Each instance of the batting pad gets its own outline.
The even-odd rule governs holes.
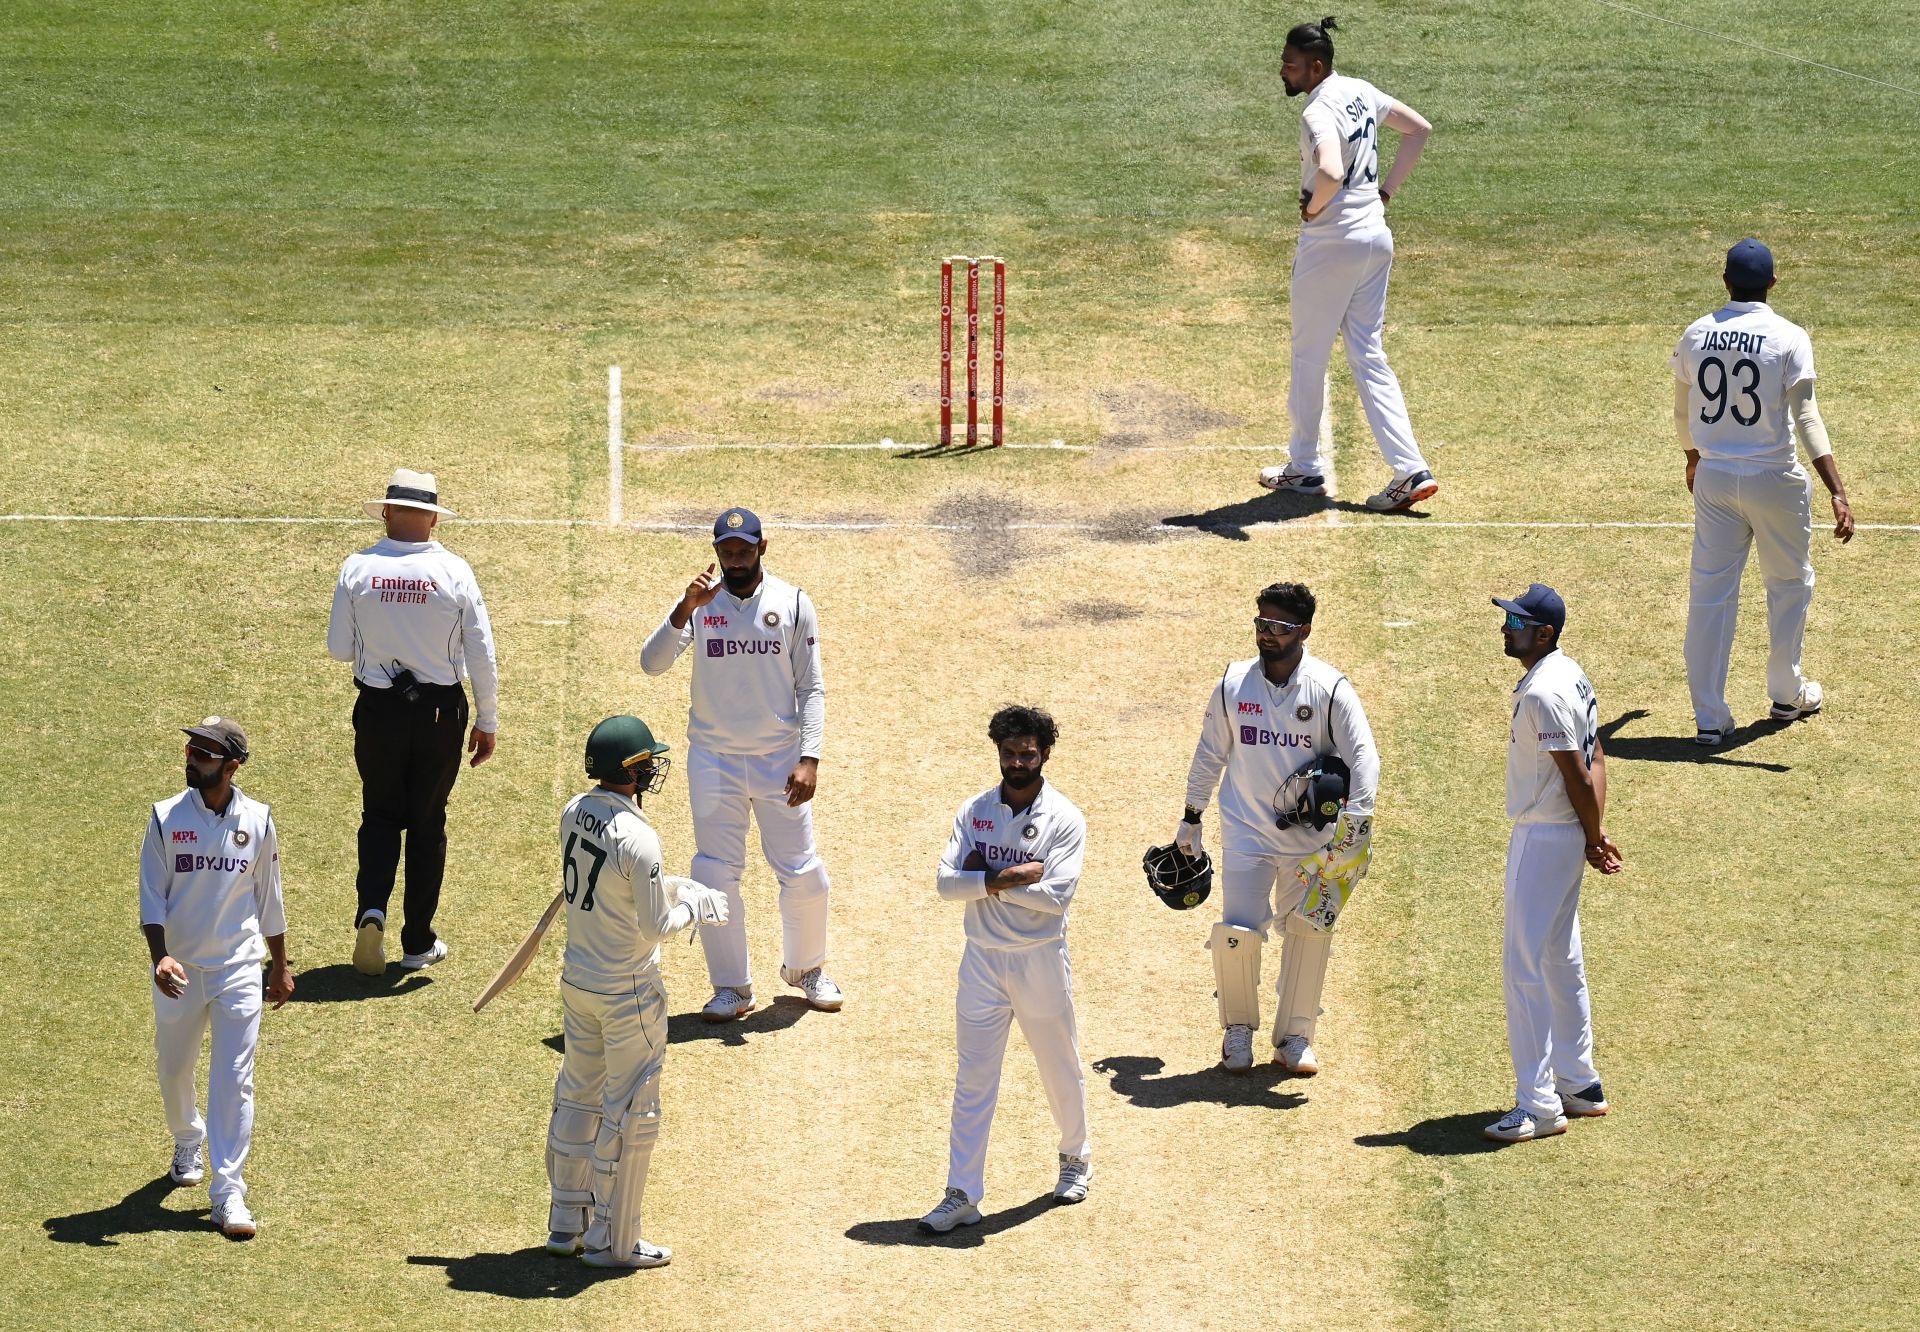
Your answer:
[[[593,1167],[595,1178],[593,1223],[584,1240],[588,1250],[608,1249],[621,1256],[630,1254],[641,1238],[641,1212],[651,1154],[658,1137],[660,1122],[659,1102],[656,1094],[644,1108],[636,1102],[615,1132],[605,1122],[594,1151]],[[658,1088],[656,1079],[649,1087]]]
[[[547,1168],[550,1184],[550,1231],[578,1235],[587,1229],[587,1217],[592,1205],[592,1155],[601,1120],[599,1109],[556,1099],[550,1121],[547,1149]]]
[[[1208,944],[1213,959],[1220,1019],[1223,1028],[1234,1025],[1258,1026],[1259,1022],[1259,981],[1263,936],[1260,932],[1222,923],[1214,924]]]
[[[1274,1042],[1277,1046],[1289,1035],[1298,1034],[1313,1039],[1321,1011],[1320,1003],[1331,946],[1331,937],[1296,913],[1289,913],[1284,922]]]

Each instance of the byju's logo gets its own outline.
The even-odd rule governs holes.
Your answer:
[[[706,646],[707,656],[716,658],[726,656],[726,641],[718,639],[708,639]]]
[[[177,854],[175,858],[175,873],[191,873],[194,868],[194,856],[190,854]]]
[[[1252,746],[1270,745],[1291,748],[1312,748],[1314,738],[1309,734],[1278,732],[1248,725],[1240,727],[1240,741],[1243,745]]]

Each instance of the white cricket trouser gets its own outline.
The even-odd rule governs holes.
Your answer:
[[[1331,937],[1298,914],[1307,892],[1294,874],[1308,854],[1274,853],[1251,854],[1224,848],[1218,865],[1222,886],[1222,923],[1254,931],[1266,939],[1276,918],[1282,920],[1282,965],[1276,969],[1274,986],[1278,1005],[1277,1036],[1301,1034],[1311,1041],[1316,1035],[1325,970],[1330,956]],[[1304,1011],[1289,1013],[1287,981],[1293,978]],[[1299,975],[1290,977],[1288,949],[1300,952]]]
[[[952,1111],[948,1187],[961,1189],[976,1204],[984,1195],[984,1170],[990,1127],[996,1105],[1010,1020],[1017,1020],[1035,1059],[1052,1115],[1060,1131],[1059,1152],[1089,1158],[1085,1086],[1077,1040],[1070,961],[1064,940],[1017,949],[991,949],[968,941],[961,961],[956,999],[958,1067]]]
[[[1577,1092],[1600,1080],[1593,1063],[1591,1015],[1578,916],[1580,890],[1585,866],[1585,834],[1578,823],[1528,823],[1515,825],[1510,838],[1505,881],[1505,934],[1503,971],[1508,1030],[1518,1106],[1537,1118],[1551,1119],[1560,1113],[1558,1091]]]
[[[594,1215],[585,1237],[586,1248],[631,1248],[640,1237],[640,1211],[651,1152],[659,1130],[661,1107],[659,1086],[667,1047],[667,1000],[658,975],[636,977],[633,992],[603,995],[562,983],[564,1052],[554,1091],[556,1104],[596,1108],[601,1116],[592,1150]],[[561,1215],[565,1202],[556,1191],[552,1206],[555,1217]]]
[[[1327,368],[1335,335],[1341,333],[1362,406],[1380,451],[1396,477],[1428,469],[1414,438],[1399,381],[1388,363],[1383,344],[1386,299],[1393,254],[1392,234],[1385,226],[1357,235],[1303,228],[1294,258],[1290,288],[1291,366],[1288,406],[1291,423],[1290,462],[1298,470],[1322,474],[1331,461],[1319,456]]]
[[[686,767],[697,849],[689,877],[726,895],[729,914],[726,926],[702,926],[699,932],[713,986],[747,987],[752,983],[741,889],[749,815],[759,828],[761,848],[779,884],[779,902],[783,925],[783,966],[802,972],[823,964],[826,957],[830,883],[816,850],[810,802],[790,809],[783,788],[799,758],[797,739],[792,747],[766,756],[719,754],[690,745]]]
[[[179,1145],[207,1144],[210,1195],[216,1204],[229,1197],[244,1198],[247,1190],[242,1173],[249,1152],[254,1115],[253,1076],[263,997],[263,976],[260,961],[209,969],[185,966],[188,982],[182,997],[169,999],[156,985],[152,987],[158,1077],[169,1130]],[[212,1034],[206,1119],[202,1118],[196,1099],[195,1075],[202,1038],[211,1024]]]
[[[1769,636],[1768,691],[1774,703],[1795,704],[1802,690],[1801,653],[1815,579],[1811,558],[1811,482],[1797,461],[1785,469],[1702,459],[1694,480],[1695,525],[1684,652],[1696,724],[1701,729],[1731,729],[1736,723],[1724,697],[1738,609],[1739,586],[1750,549],[1756,550],[1767,593]]]

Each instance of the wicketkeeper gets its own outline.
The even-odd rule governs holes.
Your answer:
[[[658,966],[658,943],[689,925],[725,923],[725,895],[683,878],[662,876],[660,840],[640,810],[642,794],[658,792],[668,771],[667,749],[638,717],[620,714],[600,722],[586,741],[585,772],[600,783],[568,804],[559,823],[567,933],[563,972],[564,1054],[556,1085],[546,1156],[551,1189],[549,1252],[564,1255],[583,1252],[583,1261],[597,1267],[659,1267],[671,1261],[671,1250],[642,1240],[640,1218],[649,1159],[660,1128],[659,1082],[668,1040],[666,997]]]

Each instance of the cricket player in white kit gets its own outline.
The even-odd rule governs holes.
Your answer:
[[[1086,822],[1081,811],[1044,780],[1043,770],[1057,739],[1057,724],[1045,710],[1011,705],[993,715],[987,733],[997,748],[1002,780],[961,807],[938,869],[937,890],[942,899],[965,903],[965,943],[956,992],[957,1074],[952,1108],[949,1174],[945,1198],[920,1223],[935,1234],[980,1222],[986,1153],[1011,1021],[1017,1021],[1033,1053],[1060,1137],[1054,1198],[1070,1204],[1085,1200],[1091,1180],[1084,1076],[1078,1046],[1065,927],[1084,862]]]
[[[1791,722],[1821,711],[1823,688],[1802,674],[1801,658],[1815,575],[1811,560],[1811,484],[1794,453],[1795,429],[1830,496],[1837,540],[1850,541],[1855,523],[1814,396],[1815,373],[1810,339],[1804,330],[1775,313],[1764,300],[1775,281],[1773,255],[1760,241],[1748,238],[1729,249],[1723,278],[1731,299],[1727,305],[1689,326],[1669,360],[1675,376],[1674,413],[1677,433],[1687,457],[1686,479],[1696,510],[1684,652],[1699,744],[1717,747],[1736,726],[1725,696],[1742,574],[1750,551],[1757,550],[1767,595],[1770,647],[1768,678],[1772,721]]]
[[[1302,583],[1276,583],[1259,593],[1254,628],[1258,657],[1232,663],[1208,696],[1175,844],[1189,856],[1202,853],[1201,816],[1219,787],[1222,825],[1222,918],[1209,939],[1216,978],[1224,1066],[1244,1072],[1253,1066],[1252,1029],[1259,1025],[1261,948],[1277,915],[1282,920],[1283,944],[1273,1033],[1274,1061],[1300,1076],[1318,1072],[1314,1040],[1334,924],[1352,889],[1368,871],[1379,760],[1365,712],[1348,677],[1306,652],[1317,601]],[[1306,799],[1314,774],[1333,760],[1345,765],[1345,798],[1333,811]]]
[[[153,805],[141,856],[139,892],[141,926],[151,953],[158,1075],[167,1119],[175,1144],[169,1175],[175,1184],[196,1185],[204,1179],[203,1142],[212,1157],[212,1222],[231,1238],[249,1238],[257,1232],[243,1175],[253,1128],[253,1072],[262,1008],[262,960],[271,957],[264,995],[278,1010],[295,990],[285,951],[286,926],[275,829],[268,806],[241,793],[231,779],[250,753],[243,729],[227,718],[209,717],[186,732],[186,791]],[[207,1113],[204,1120],[196,1102],[195,1069],[203,1036],[212,1027]]]
[[[688,879],[663,876],[661,841],[641,811],[642,795],[659,791],[667,771],[666,749],[639,718],[624,714],[601,721],[586,741],[586,772],[600,784],[567,804],[559,828],[567,933],[562,979],[564,1048],[549,1127],[547,1161],[550,1184],[549,1251],[561,1255],[581,1252],[588,1265],[646,1269],[669,1264],[671,1251],[641,1237],[641,1212],[649,1161],[660,1127],[659,1083],[667,1047],[666,997],[659,968],[658,942],[697,922],[724,923],[725,897]]]
[[[838,1011],[844,997],[825,973],[830,882],[816,848],[811,812],[824,733],[824,693],[815,609],[804,591],[765,572],[761,562],[768,544],[759,519],[746,509],[730,508],[714,523],[714,548],[722,576],[716,580],[712,563],[699,575],[642,647],[641,666],[648,675],[661,675],[690,647],[694,648],[687,772],[696,843],[690,876],[727,897],[728,924],[700,931],[714,994],[701,1012],[716,1023],[743,1017],[755,1009],[741,887],[749,817],[758,824],[762,850],[777,879],[783,928],[783,980],[799,989],[814,1009]]]
[[[1335,335],[1341,334],[1364,412],[1393,479],[1366,503],[1377,512],[1401,511],[1435,495],[1439,488],[1414,438],[1400,385],[1384,354],[1383,329],[1394,242],[1383,209],[1411,174],[1433,126],[1418,113],[1363,80],[1335,73],[1331,16],[1318,24],[1300,24],[1289,32],[1283,54],[1282,79],[1288,97],[1307,95],[1300,133],[1302,227],[1291,275],[1290,459],[1286,465],[1263,468],[1258,479],[1267,489],[1314,495],[1325,494],[1325,473],[1332,460],[1320,456],[1327,367]],[[1379,131],[1383,126],[1401,133],[1400,148],[1384,183],[1380,180]]]
[[[1598,735],[1598,701],[1587,675],[1557,646],[1567,618],[1564,601],[1553,589],[1537,583],[1517,598],[1492,602],[1506,612],[1502,648],[1526,668],[1514,692],[1507,765],[1506,810],[1514,821],[1506,866],[1503,970],[1509,1043],[1516,1084],[1516,1105],[1482,1132],[1490,1140],[1513,1142],[1564,1133],[1568,1117],[1604,1116],[1609,1108],[1593,1061],[1591,1016],[1578,914],[1582,874],[1589,863],[1605,875],[1620,871],[1621,852],[1602,826],[1606,794],[1604,753]]]

